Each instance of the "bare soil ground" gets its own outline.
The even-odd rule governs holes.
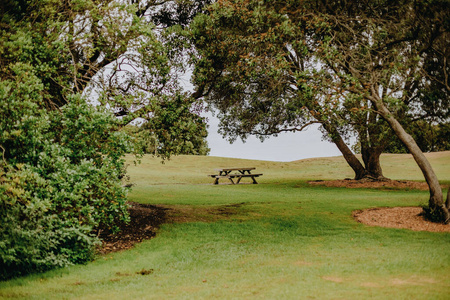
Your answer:
[[[123,224],[120,226],[121,230],[118,234],[111,234],[107,233],[100,235],[103,243],[98,250],[99,253],[104,254],[132,248],[135,244],[154,237],[160,225],[167,222],[165,209],[158,206],[142,204],[131,202],[129,202],[130,208],[129,206],[130,222],[127,224]]]
[[[185,206],[175,208],[167,206],[159,206],[142,204],[130,202],[130,223],[121,226],[121,230],[117,235],[105,234],[99,236],[103,239],[103,244],[98,250],[99,253],[104,254],[131,248],[137,243],[155,236],[158,229],[163,223],[176,223],[194,221],[204,221],[206,222],[228,217],[234,213],[235,209],[239,204],[224,206],[213,209],[206,209],[202,211]],[[422,208],[418,207],[395,207],[393,208],[376,208],[356,211],[352,213],[356,220],[367,225],[396,228],[401,228],[419,231],[444,232],[450,232],[450,225],[439,224],[428,221],[421,216]],[[363,181],[349,180],[335,180],[333,181],[318,181],[308,182],[312,185],[321,185],[333,187],[362,188],[405,189],[416,189],[427,190],[427,183],[407,181],[397,181],[393,180],[379,181],[361,180]]]
[[[417,231],[444,232],[450,232],[450,225],[441,224],[428,221],[424,217],[420,215],[422,211],[422,207],[394,207],[390,208],[378,208],[354,211],[353,216],[357,221],[367,225],[394,228],[402,228]]]
[[[424,182],[407,181],[391,180],[387,179],[382,181],[376,181],[368,179],[357,180],[349,179],[342,180],[334,180],[326,181],[320,180],[307,182],[311,185],[322,185],[330,187],[335,187],[358,188],[365,188],[388,189],[411,189],[428,190],[428,185]]]

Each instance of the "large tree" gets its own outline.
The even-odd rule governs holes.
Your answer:
[[[448,100],[448,6],[446,1],[350,1],[297,1],[218,1],[210,7],[208,14],[198,17],[192,27],[192,34],[200,54],[196,61],[195,80],[198,92],[204,94],[208,103],[219,111],[223,132],[233,137],[254,134],[262,136],[279,132],[300,130],[312,123],[320,123],[331,139],[336,144],[359,177],[369,170],[377,176],[383,176],[379,167],[379,156],[393,133],[400,138],[419,164],[430,187],[430,210],[442,216],[441,220],[448,220],[448,209],[443,202],[442,191],[431,167],[414,141],[401,124],[411,116],[430,112],[426,107],[443,107],[443,116]],[[365,169],[343,142],[345,135],[352,132],[358,135],[365,165]],[[434,98],[422,96],[434,86],[440,86],[442,93],[435,93]],[[443,67],[433,67],[437,60],[443,62]]]
[[[146,0],[87,0],[77,1],[7,0],[0,4],[2,15],[1,26],[3,30],[2,39],[5,45],[14,45],[21,38],[24,44],[22,48],[4,47],[0,64],[0,78],[8,78],[11,73],[10,67],[13,63],[24,62],[33,66],[37,75],[45,85],[43,103],[48,109],[56,109],[67,104],[70,95],[74,93],[82,94],[93,102],[113,110],[125,125],[138,118],[144,122],[148,122],[160,142],[159,148],[161,156],[168,156],[175,148],[169,149],[165,146],[176,141],[183,142],[192,139],[201,139],[200,147],[206,149],[206,126],[204,120],[199,117],[197,106],[190,93],[184,92],[180,83],[180,78],[186,70],[185,53],[189,48],[180,32],[209,1],[169,0],[162,1]],[[175,105],[181,106],[176,110],[182,114],[175,116],[179,123],[184,122],[185,130],[169,135],[163,127],[158,127],[164,117],[157,112],[164,112],[159,107],[171,107]]]
[[[327,48],[321,58],[345,84],[350,77],[351,85],[345,89],[350,93],[369,101],[373,111],[383,118],[413,156],[422,171],[430,189],[429,207],[426,212],[432,217],[444,222],[450,221],[449,206],[449,198],[445,204],[441,187],[432,168],[415,141],[401,123],[403,115],[426,114],[430,108],[441,108],[448,117],[449,93],[450,89],[447,73],[449,69],[448,63],[450,43],[449,35],[450,27],[449,19],[450,11],[447,1],[400,1],[395,3],[380,1],[369,4],[369,11],[366,4],[357,2],[346,5],[324,2],[324,17],[330,25],[329,41],[326,42]],[[425,91],[429,91],[435,88],[434,97],[430,98],[419,96]],[[442,65],[436,66],[435,62],[442,62]]]
[[[356,180],[366,177],[383,178],[379,160],[383,145],[379,125],[383,123],[378,115],[358,110],[340,110],[344,91],[332,85],[332,80],[328,71],[313,68],[318,63],[316,53],[320,46],[315,40],[318,21],[303,19],[295,4],[284,6],[277,2],[268,2],[260,5],[255,2],[229,1],[221,1],[211,7],[210,14],[198,19],[192,28],[196,46],[202,56],[196,63],[195,82],[198,87],[197,92],[207,95],[206,100],[210,106],[216,109],[221,120],[221,132],[232,140],[238,137],[244,139],[249,135],[256,135],[262,138],[285,131],[300,131],[312,124],[320,124],[326,138],[334,142],[354,171]],[[356,157],[345,141],[353,134],[359,135],[364,166]],[[360,98],[360,105],[364,107],[367,101]],[[340,103],[332,107],[331,102]]]

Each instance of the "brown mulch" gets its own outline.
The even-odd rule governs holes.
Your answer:
[[[371,226],[408,229],[416,231],[445,232],[450,232],[450,225],[435,223],[427,220],[421,215],[422,209],[421,207],[394,207],[390,208],[377,208],[354,211],[352,216],[359,222]]]
[[[129,202],[130,223],[121,226],[121,231],[115,235],[105,233],[99,236],[103,241],[102,246],[97,250],[101,254],[105,254],[131,248],[137,243],[155,236],[157,231],[162,224],[176,222],[203,221],[205,222],[217,220],[217,218],[226,218],[233,214],[241,204],[227,205],[212,209],[199,210],[198,208],[194,210],[190,206],[178,207],[175,209],[165,206],[159,206]],[[408,229],[418,231],[445,232],[450,232],[450,225],[446,225],[430,222],[420,215],[422,208],[418,207],[394,207],[392,208],[373,208],[364,210],[360,210],[353,212],[353,216],[357,221],[370,226],[376,226]],[[314,185],[322,185],[332,187],[363,188],[406,189],[419,189],[424,190],[428,189],[426,183],[419,182],[390,180],[380,181],[363,180],[359,181],[346,179],[348,180],[320,181],[313,181],[308,183]]]
[[[428,185],[424,182],[407,181],[391,180],[387,179],[383,180],[379,180],[363,179],[359,180],[347,179],[342,180],[331,180],[327,181],[321,180],[307,182],[311,185],[321,185],[329,187],[335,187],[358,188],[395,189],[411,189],[428,190]]]
[[[100,235],[103,244],[97,250],[98,253],[103,254],[124,250],[132,248],[135,244],[154,237],[162,224],[167,223],[204,222],[213,222],[222,219],[227,219],[231,216],[236,214],[236,211],[243,203],[224,205],[211,208],[206,207],[204,208],[194,207],[187,205],[179,205],[175,206],[163,205],[151,205],[132,202],[128,202],[129,206],[130,222],[126,224],[119,225],[121,231],[116,234],[111,234],[106,232]]]

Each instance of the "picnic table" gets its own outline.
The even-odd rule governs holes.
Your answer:
[[[218,184],[219,183],[219,179],[224,178],[230,179],[229,180],[233,183],[231,184],[239,184],[242,178],[247,177],[251,178],[253,182],[253,184],[257,184],[257,182],[255,178],[256,177],[262,176],[264,174],[252,174],[251,171],[256,169],[253,167],[248,168],[244,168],[238,167],[240,168],[227,168],[217,169],[215,170],[219,173],[217,174],[207,175],[215,179],[214,184]],[[236,179],[237,177],[237,179],[236,183],[235,183],[233,179]]]

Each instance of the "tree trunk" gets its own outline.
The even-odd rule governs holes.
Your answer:
[[[366,173],[366,177],[369,177],[374,179],[381,180],[385,179],[384,175],[383,174],[380,162],[380,157],[382,153],[383,152],[378,149],[376,149],[372,147],[361,147],[361,151],[362,157],[365,167]]]
[[[414,139],[406,132],[402,126],[383,103],[382,99],[376,96],[371,100],[382,117],[388,122],[390,126],[407,148],[412,155],[422,172],[429,187],[430,196],[429,203],[429,209],[431,214],[441,220],[440,221],[446,223],[450,220],[450,216],[448,202],[444,205],[442,189],[437,177],[433,170],[431,165],[428,161],[423,153],[418,146]]]
[[[333,125],[322,121],[322,125],[329,134],[332,140],[341,152],[344,157],[346,161],[355,173],[355,180],[359,180],[366,176],[366,170],[344,141],[339,133]]]
[[[376,126],[377,122],[380,117],[377,113],[373,111],[369,111],[365,117],[362,123],[365,125],[361,126],[357,126],[361,148],[361,153],[365,168],[367,173],[366,177],[378,180],[384,180],[385,178],[383,175],[381,166],[380,161],[380,157],[385,147],[380,141],[380,137],[381,133],[379,126]],[[365,104],[369,106],[369,102]]]

